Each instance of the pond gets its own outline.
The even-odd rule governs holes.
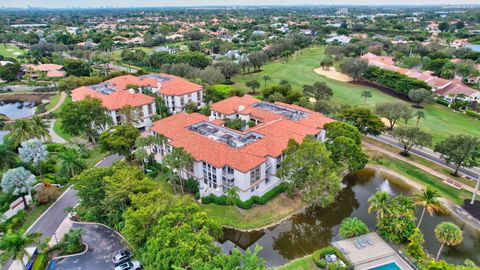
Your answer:
[[[35,103],[31,102],[23,101],[14,101],[12,102],[0,101],[0,114],[4,114],[5,115],[11,119],[17,119],[29,117],[33,115],[35,111]],[[0,143],[4,142],[3,141],[3,137],[7,134],[8,134],[8,131],[0,130]]]
[[[400,180],[371,169],[365,169],[347,176],[343,180],[344,187],[336,199],[335,203],[327,208],[311,208],[300,214],[296,215],[282,223],[263,230],[248,232],[241,232],[236,230],[225,228],[223,237],[220,241],[226,247],[233,244],[243,249],[253,248],[258,244],[264,248],[258,254],[265,259],[269,267],[283,265],[289,261],[312,253],[317,249],[327,246],[333,241],[339,239],[338,233],[339,225],[344,218],[351,217],[357,217],[366,223],[371,230],[375,230],[375,213],[368,214],[368,198],[379,190],[388,192],[393,195],[412,193],[412,189]],[[445,247],[441,258],[451,263],[459,264],[468,258],[474,260],[478,265],[480,261],[480,233],[450,216],[436,214],[432,217],[427,214],[422,223],[421,228],[425,236],[425,247],[429,253],[436,254],[440,245],[434,234],[434,229],[437,224],[443,221],[453,221],[464,230],[464,241],[459,247]],[[417,217],[421,214],[420,208],[418,208]]]

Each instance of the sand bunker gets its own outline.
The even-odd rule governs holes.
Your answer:
[[[320,75],[322,75],[328,78],[336,80],[341,81],[347,82],[352,80],[353,79],[344,74],[337,71],[336,70],[335,68],[331,67],[327,69],[319,68],[314,69],[314,72]]]

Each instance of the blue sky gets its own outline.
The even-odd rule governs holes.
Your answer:
[[[345,5],[349,4],[356,5],[375,5],[388,4],[417,5],[448,4],[452,5],[457,4],[480,4],[479,0],[404,0],[400,1],[378,0],[292,0],[204,0],[117,0],[65,0],[0,0],[0,7],[37,7],[54,8],[77,7],[104,7],[108,6],[117,7],[130,7],[153,6],[187,6],[210,5],[297,5],[306,4],[329,5]]]

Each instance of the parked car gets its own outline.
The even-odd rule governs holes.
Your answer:
[[[115,267],[114,270],[136,270],[141,269],[141,265],[139,261],[129,261]]]
[[[131,252],[128,250],[123,250],[118,252],[113,256],[112,260],[115,265],[118,265],[123,263],[129,260],[132,256]]]

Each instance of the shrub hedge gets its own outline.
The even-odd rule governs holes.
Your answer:
[[[31,269],[34,270],[44,270],[46,266],[47,260],[47,254],[45,253],[39,253],[35,259],[34,263]]]
[[[467,115],[474,118],[479,119],[480,119],[480,113],[475,112],[471,110],[466,110],[465,113],[466,111],[466,115]]]
[[[318,250],[313,253],[312,255],[312,259],[316,266],[320,267],[321,268],[326,268],[328,264],[328,267],[330,269],[353,269],[353,267],[351,263],[337,248],[330,246]],[[326,255],[331,255],[329,254],[334,254],[345,263],[346,267],[341,267],[337,264],[333,263],[329,264],[327,263],[325,259],[324,259]]]
[[[275,197],[279,194],[286,190],[287,186],[286,183],[281,183],[266,193],[262,196],[253,196],[249,199],[245,201],[237,201],[236,204],[239,208],[246,209],[250,209],[253,204],[257,204],[262,205],[266,203]],[[209,195],[202,198],[202,203],[205,204],[214,203],[218,205],[227,205],[227,197],[224,195],[218,197],[212,194]]]
[[[397,92],[404,94],[408,94],[410,90],[422,88],[425,89],[430,90],[431,88],[428,84],[423,81],[417,79],[411,78],[403,74],[394,71],[382,69],[378,67],[374,66],[370,66],[365,75],[365,78],[371,81],[373,81],[390,88]]]
[[[447,106],[447,107],[449,106],[449,102],[443,99],[437,99],[436,102],[441,105]]]

